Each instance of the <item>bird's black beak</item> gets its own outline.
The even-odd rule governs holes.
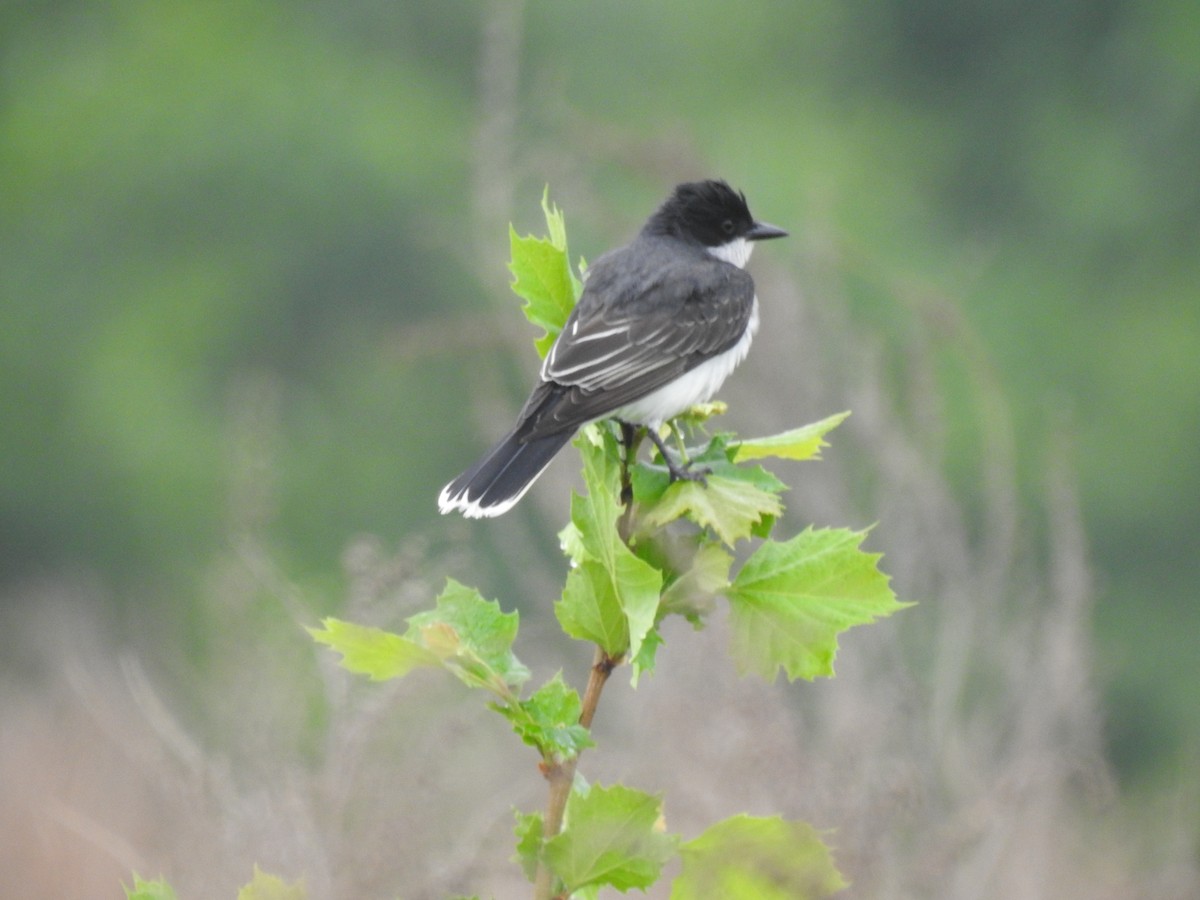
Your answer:
[[[783,237],[788,235],[787,231],[770,224],[759,222],[755,222],[745,236],[749,241],[756,241]]]

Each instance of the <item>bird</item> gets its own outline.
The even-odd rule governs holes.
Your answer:
[[[745,269],[756,242],[788,235],[784,229],[753,219],[744,194],[720,179],[678,184],[630,242],[597,258],[586,270],[581,295],[543,361],[539,377],[512,430],[440,492],[437,503],[442,514],[458,511],[468,518],[495,517],[507,512],[518,502],[558,452],[585,423],[612,418],[627,428],[645,427],[675,479],[703,480],[703,474],[674,464],[657,432],[665,422],[712,398],[729,375],[746,357],[760,321],[754,282]]]

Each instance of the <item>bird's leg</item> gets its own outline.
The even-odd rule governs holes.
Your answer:
[[[638,433],[639,426],[633,424],[625,421],[617,420],[621,433],[621,442],[625,450],[625,461],[627,466],[632,463],[632,455],[636,450],[641,437]]]
[[[685,460],[682,465],[676,464],[668,452],[662,439],[654,428],[647,428],[646,431],[651,440],[655,445],[666,464],[671,482],[679,480],[698,482],[705,485],[707,484],[705,476],[711,473],[711,468],[701,467],[693,470],[691,460]]]
[[[620,502],[628,508],[632,506],[632,485],[630,471],[636,460],[637,451],[643,436],[645,429],[628,422],[618,421],[621,433],[621,441],[624,447],[624,456],[622,464]]]

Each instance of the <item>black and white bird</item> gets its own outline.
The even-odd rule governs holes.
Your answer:
[[[516,504],[566,442],[586,423],[607,418],[646,427],[670,467],[672,477],[696,477],[673,465],[656,434],[658,427],[697,404],[708,401],[747,354],[760,319],[753,280],[745,270],[755,241],[786,236],[785,230],[753,219],[744,196],[723,181],[709,180],[678,185],[630,244],[601,256],[588,267],[582,294],[542,365],[540,377],[511,432],[441,492],[438,501],[442,514],[457,510],[467,517],[498,517]]]

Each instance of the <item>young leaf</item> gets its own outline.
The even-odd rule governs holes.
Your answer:
[[[706,538],[697,546],[690,564],[663,592],[661,610],[663,614],[672,613],[682,615],[695,626],[700,627],[704,619],[712,610],[716,595],[723,593],[729,583],[729,571],[734,558],[717,543]]]
[[[135,873],[133,877],[135,882],[132,888],[121,886],[125,889],[126,900],[177,900],[177,895],[168,883],[162,878],[151,881],[144,881]]]
[[[731,434],[721,433],[714,436],[702,450],[692,453],[690,460],[693,469],[708,470],[704,482],[682,481],[670,482],[668,474],[661,466],[639,463],[632,471],[634,496],[640,507],[639,533],[659,528],[679,518],[689,519],[702,527],[711,528],[724,543],[731,546],[741,539],[762,535],[782,511],[783,505],[779,495],[787,486],[760,466],[735,465],[732,461],[734,451],[728,444]]]
[[[725,593],[731,604],[732,643],[731,652],[739,669],[772,680],[781,666],[790,680],[832,676],[838,634],[852,626],[867,623],[910,605],[899,603],[876,565],[881,555],[865,553],[858,548],[867,533],[838,529],[815,530],[811,527],[787,542],[766,542],[749,557]]]
[[[662,574],[634,555],[622,541],[616,525],[623,509],[619,504],[619,450],[610,430],[589,427],[574,441],[582,456],[587,495],[572,497],[572,522],[577,533],[563,540],[579,558],[569,574],[566,587],[555,612],[568,634],[599,643],[611,657],[629,652],[635,658],[655,621],[662,583]]]
[[[626,654],[630,645],[629,626],[614,585],[614,579],[602,564],[592,559],[586,559],[568,572],[562,597],[555,605],[555,614],[565,632],[572,637],[598,644],[611,658]]]
[[[620,484],[620,452],[612,430],[591,425],[582,430],[574,442],[581,455],[584,479],[587,492],[586,496],[572,495],[571,520],[578,532],[578,540],[586,556],[602,562],[608,567],[610,562],[624,546],[616,529],[616,523],[622,511],[619,500]]]
[[[693,429],[706,423],[708,419],[718,415],[724,415],[727,411],[727,405],[724,401],[714,400],[703,403],[696,404],[672,420],[671,427],[681,426],[686,429]]]
[[[348,670],[378,680],[402,677],[416,667],[443,667],[470,686],[486,688],[508,702],[515,702],[513,691],[528,679],[530,671],[513,656],[511,648],[517,632],[518,616],[516,612],[504,614],[496,601],[485,601],[476,591],[448,578],[446,589],[438,598],[436,608],[410,617],[404,636],[331,618],[323,620],[323,629],[308,629],[315,641],[328,645],[343,655],[342,666]]]
[[[623,892],[631,888],[646,888],[656,880],[662,866],[676,851],[677,837],[663,833],[661,826],[661,798],[619,785],[608,788],[592,786],[586,795],[573,792],[567,804],[565,829],[544,844],[544,857],[551,870],[564,884],[568,894],[590,885],[607,885]]]
[[[275,876],[262,872],[256,864],[252,881],[241,889],[238,893],[237,900],[306,900],[307,894],[302,880],[291,885],[287,885],[283,880]]]
[[[847,411],[830,416],[817,422],[768,437],[736,441],[730,444],[734,451],[734,460],[740,462],[758,458],[773,457],[795,460],[820,459],[820,448],[828,446],[822,438],[851,414]]]
[[[830,852],[811,825],[800,822],[787,822],[778,817],[763,818],[738,815],[708,828],[699,838],[681,844],[682,871],[672,884],[670,900],[821,900],[845,888],[847,884],[833,864]]]
[[[342,666],[350,672],[366,675],[373,680],[381,681],[404,676],[415,667],[436,667],[442,664],[438,656],[417,642],[375,627],[363,626],[331,618],[324,618],[321,629],[307,629],[316,642],[327,645],[343,656]]]
[[[516,821],[514,829],[517,840],[515,859],[519,862],[525,875],[530,882],[535,881],[542,843],[543,827],[543,816],[539,813],[524,813],[514,810]]]
[[[468,685],[482,687],[508,699],[512,692],[529,678],[529,670],[517,660],[511,649],[517,633],[519,618],[517,612],[503,613],[497,601],[487,601],[474,589],[448,578],[446,587],[437,600],[435,609],[409,617],[409,628],[405,636],[418,641],[437,655],[444,665]]]
[[[550,238],[520,237],[510,225],[510,270],[513,276],[512,290],[524,300],[523,312],[531,323],[545,330],[545,334],[534,340],[539,356],[544,358],[562,328],[581,290],[581,286],[571,269],[568,254],[564,219],[560,210],[548,201],[548,189],[541,200]]]
[[[762,523],[770,523],[783,512],[783,505],[778,493],[786,487],[761,467],[739,467],[723,459],[704,463],[711,470],[704,482],[678,481],[667,486],[658,499],[644,508],[641,519],[643,527],[658,528],[684,516],[702,527],[710,528],[728,546],[757,534]],[[635,479],[635,497],[640,483]]]
[[[580,724],[581,703],[578,693],[563,682],[560,672],[528,698],[515,705],[495,705],[496,709],[512,722],[514,730],[524,742],[538,749],[544,758],[560,760],[576,757],[583,749],[594,745],[586,728]]]

